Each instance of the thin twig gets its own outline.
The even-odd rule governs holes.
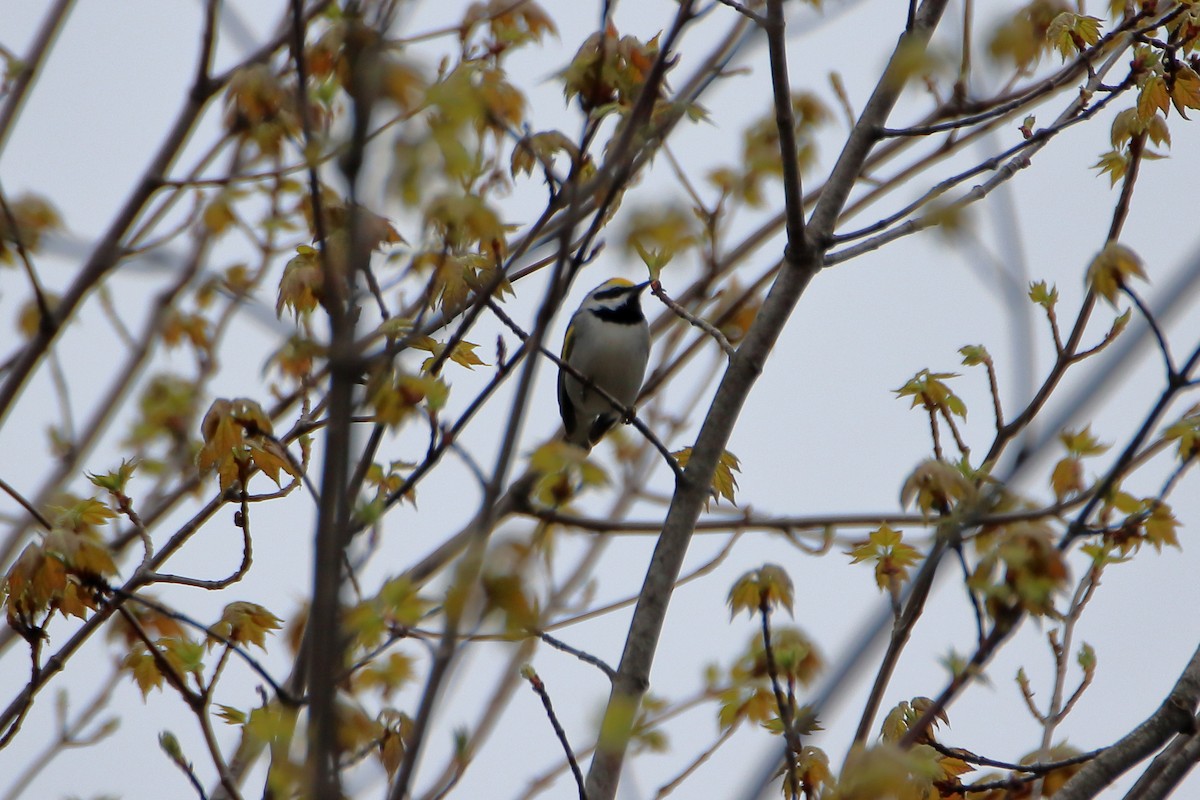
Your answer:
[[[735,349],[724,334],[717,327],[693,314],[673,300],[666,292],[658,280],[651,283],[651,292],[675,314],[689,323],[703,331],[713,338],[728,357],[733,357]]]
[[[751,10],[741,3],[736,0],[719,0],[720,3],[734,10],[761,27],[765,27],[769,24],[767,18]]]
[[[52,525],[46,517],[22,495],[4,479],[0,477],[0,489],[10,496],[14,500],[47,531],[52,530]]]
[[[929,738],[925,743],[943,755],[977,765],[1036,775],[1044,775],[1065,768],[1088,762],[1104,752],[1104,747],[1059,760],[1046,762],[1035,762],[1023,764],[992,759],[959,748],[949,747]]]
[[[1178,375],[1168,342],[1154,315],[1138,294],[1128,284],[1122,284],[1121,289],[1134,303],[1147,322],[1156,340],[1166,368],[1168,382],[1174,380]]]
[[[549,694],[543,682],[532,667],[528,666],[521,671],[531,687],[541,700],[554,731],[563,748],[566,757],[577,786],[580,800],[587,800],[587,794],[584,783],[584,777],[568,739],[554,711]]]
[[[762,638],[767,671],[776,703],[786,745],[786,758],[788,767],[784,782],[792,800],[796,800],[799,794],[799,787],[797,783],[797,765],[796,758],[801,749],[800,739],[796,730],[792,706],[784,696],[779,683],[779,672],[772,645],[769,619],[771,608],[765,594],[759,605]]]
[[[678,462],[658,436],[637,416],[635,409],[625,406],[602,387],[597,385],[591,378],[581,373],[578,369],[544,346],[539,346],[538,351],[545,357],[552,361],[559,369],[567,372],[622,413],[622,418],[635,427],[655,448],[662,456],[664,461],[678,477],[683,474]],[[513,321],[495,301],[488,299],[488,306],[504,324],[518,336],[527,345],[531,337]]]
[[[599,668],[611,681],[615,674],[615,670],[600,658],[591,654],[573,647],[543,631],[539,631],[537,635],[540,639],[556,649],[574,656],[582,661]]]

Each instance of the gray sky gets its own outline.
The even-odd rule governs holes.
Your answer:
[[[1034,363],[1026,364],[994,264],[1058,284],[1062,319],[1071,319],[1083,293],[1082,273],[1104,239],[1117,194],[1091,166],[1108,144],[1108,122],[1080,125],[1057,138],[1009,186],[972,211],[976,240],[956,244],[934,233],[911,237],[817,276],[747,405],[729,447],[741,460],[739,503],[764,515],[894,511],[903,478],[929,451],[926,419],[891,393],[921,368],[965,373],[953,384],[971,409],[965,435],[978,448],[991,440],[990,403],[982,370],[960,367],[957,347],[983,342],[997,359],[1007,409],[1019,408],[1025,368],[1039,381],[1053,357],[1043,319],[1033,316]],[[105,3],[89,0],[76,7],[0,158],[0,178],[9,197],[36,190],[57,205],[72,236],[89,242],[103,231],[166,130],[191,77],[200,5],[182,0]],[[1192,476],[1172,499],[1182,527],[1183,552],[1141,553],[1133,564],[1111,568],[1077,633],[1100,657],[1096,681],[1060,732],[1081,750],[1108,744],[1156,708],[1200,638],[1200,622],[1192,612],[1200,553],[1192,534],[1200,513]],[[766,561],[782,563],[796,582],[796,619],[833,665],[881,605],[870,571],[839,552],[812,559],[764,534],[747,534],[713,575],[676,591],[653,675],[653,692],[676,699],[697,690],[709,660],[726,667],[758,629],[745,615],[730,622],[724,596],[737,575]],[[66,755],[25,796],[184,796],[189,787],[153,744],[161,728],[171,728],[200,767],[207,762],[188,713],[170,694],[153,693],[145,705],[127,679],[113,704],[123,717],[120,733],[97,748]],[[1123,241],[1143,255],[1152,283],[1142,294],[1157,303],[1179,269],[1200,269],[1195,232],[1178,209],[1191,207],[1200,161],[1200,134],[1173,115],[1171,158],[1144,164]],[[827,72],[836,64],[856,109],[861,108],[900,27],[903,3],[826,2],[826,24],[804,11],[790,53],[794,87],[813,90],[834,107]],[[993,687],[976,687],[954,704],[944,742],[1013,761],[1033,747],[1040,735],[1012,680],[1023,666],[1043,701],[1049,693],[1050,658],[1039,626],[1027,622],[987,671]],[[254,571],[230,597],[180,590],[161,594],[204,619],[232,599],[251,599],[286,617],[307,590],[312,503],[298,492],[258,516]],[[535,697],[522,686],[497,732],[480,752],[457,790],[465,797],[517,797],[529,777],[560,762],[560,752]],[[764,49],[748,48],[745,66],[704,96],[712,123],[683,127],[671,140],[672,151],[697,174],[736,160],[743,125],[769,108]],[[473,513],[474,483],[461,463],[450,462],[419,494],[419,508],[389,515],[381,549],[363,578],[368,585],[402,569]],[[956,580],[944,580],[915,632],[883,705],[939,691],[946,677],[938,658],[973,647],[975,624]],[[579,127],[552,77],[595,23],[594,4],[547,0],[561,39],[513,58],[518,84],[528,88],[533,128]],[[55,415],[46,374],[38,374],[0,436],[0,474],[32,493],[46,470],[44,423]],[[608,688],[601,674],[567,656],[542,649],[534,659],[576,748],[586,746]],[[1121,365],[1121,386],[1084,419],[1101,440],[1123,446],[1161,388],[1163,365],[1151,347]],[[422,787],[442,770],[452,730],[477,718],[480,686],[508,649],[489,644],[470,654],[450,684],[417,781]],[[668,724],[671,752],[638,757],[622,783],[623,798],[649,797],[718,734],[714,707],[708,704]],[[92,308],[59,343],[83,416],[116,357],[102,316]],[[677,796],[727,797],[743,784],[774,741],[759,731],[741,731]],[[226,358],[213,395],[266,397],[260,368],[274,343],[269,329],[248,319],[234,327],[239,352]],[[637,593],[653,543],[650,536],[614,540],[600,569],[595,605]],[[181,556],[196,574],[223,575],[237,565],[238,536],[223,512]],[[1020,140],[1015,125],[908,186],[845,224],[852,229],[898,207],[929,184]],[[628,611],[568,629],[561,637],[614,663],[620,655]],[[839,764],[856,723],[866,687],[857,684],[832,710],[817,743]],[[9,775],[53,735],[53,703],[42,700],[0,761]],[[624,201],[621,217],[684,195],[661,157]],[[0,43],[22,54],[45,4],[0,0]],[[643,268],[623,261],[615,240],[625,221],[619,217],[608,234],[614,245],[580,278],[567,307],[612,273],[637,278]],[[545,369],[523,440],[526,452],[552,433],[557,423],[550,369]],[[646,39],[666,23],[673,2],[621,3],[619,29]],[[719,7],[684,43],[672,84],[680,83],[734,12]],[[47,691],[67,687],[76,706],[92,691],[82,662],[105,663],[112,649],[97,638]],[[158,289],[162,266],[115,278],[117,304],[135,310]],[[463,443],[484,464],[507,406],[504,393]],[[457,19],[464,2],[415,3],[406,30],[425,31]],[[1189,301],[1166,328],[1179,356],[1200,342],[1200,313]],[[504,211],[512,223],[529,223],[544,199],[536,181],[516,191]],[[269,30],[282,3],[232,3],[256,38]],[[19,271],[0,272],[0,317],[10,320],[27,292]],[[1045,501],[1049,472],[1059,448],[1024,472],[1020,488]],[[847,128],[840,120],[824,130],[813,179],[827,171]],[[65,286],[76,270],[75,259],[46,256],[38,262],[47,285]],[[29,664],[16,649],[0,658],[0,686],[20,686]],[[247,707],[252,679],[234,674],[218,701]],[[713,557],[725,537],[696,537],[685,572]],[[114,438],[97,449],[85,469],[106,472],[121,458]],[[380,774],[364,769],[349,786],[360,798],[381,796]],[[220,114],[210,114],[179,167],[187,168],[216,130]],[[508,305],[527,320],[541,286],[527,281]],[[909,92],[892,123],[915,120],[928,104],[922,92]],[[455,397],[464,403],[487,374],[453,373]],[[936,44],[951,55],[960,6],[953,3]],[[779,254],[778,236],[755,255],[745,274],[756,275]],[[686,285],[694,264],[671,264],[662,279],[668,290]],[[1039,123],[1053,119],[1073,94],[1067,90],[1038,109]],[[488,320],[471,338],[490,354],[499,327]],[[218,49],[218,69],[241,51],[227,29]],[[418,50],[430,70],[451,42],[437,41]],[[402,437],[388,445],[387,458],[410,457],[415,439]],[[217,270],[243,257],[231,243],[213,254]],[[981,27],[1012,3],[978,2]],[[660,517],[662,508],[643,501],[630,514],[635,520]],[[689,445],[706,403],[699,403],[689,430],[668,446]],[[1098,339],[1112,314],[1101,306],[1088,335]],[[1164,473],[1151,470],[1134,493],[1151,494]],[[581,551],[572,534],[562,536],[561,558]],[[650,486],[668,493],[668,471],[659,467]],[[278,651],[263,660],[283,676],[286,656]],[[382,198],[382,173],[373,175],[381,212],[396,216]],[[1111,369],[1100,359],[1078,370],[1085,377]],[[744,214],[737,226],[747,232],[765,216]],[[606,509],[604,496],[580,504],[596,514]],[[548,797],[568,796],[574,789],[560,782]],[[782,207],[774,185],[766,214]],[[685,398],[686,378],[667,398]],[[396,705],[415,702],[416,685]],[[273,307],[269,280],[261,302]]]

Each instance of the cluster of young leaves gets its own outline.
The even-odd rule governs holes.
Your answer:
[[[1055,599],[1067,583],[1069,572],[1063,553],[1057,546],[1055,532],[1048,524],[1041,522],[1018,522],[1005,525],[986,528],[972,540],[979,559],[968,580],[968,587],[982,598],[989,617],[999,623],[1010,621],[1020,612],[1041,616],[1056,614]]]
[[[1046,31],[1046,38],[1059,54],[1064,62],[1076,56],[1096,44],[1100,38],[1103,21],[1098,18],[1068,11],[1060,13],[1054,17]]]
[[[297,94],[288,69],[276,67],[263,63],[249,66],[241,70],[230,80],[225,96],[226,109],[225,124],[228,131],[254,146],[261,155],[271,157],[278,156],[287,142],[298,137],[301,128],[299,111],[296,104]]]
[[[1065,0],[1033,0],[1014,11],[1011,17],[996,26],[988,45],[988,52],[996,60],[1010,63],[1017,67],[1019,73],[1027,74],[1036,66],[1042,57],[1054,50],[1055,42],[1049,35],[1051,28],[1063,13],[1074,17],[1072,6]],[[1061,22],[1055,27],[1066,28],[1071,27]]]
[[[161,332],[164,345],[169,348],[176,348],[186,343],[190,345],[194,351],[205,357],[211,357],[213,345],[209,320],[201,313],[173,310],[167,313]]]
[[[391,639],[401,637],[405,629],[416,624],[430,606],[407,579],[398,578],[386,582],[376,594],[346,609],[344,628],[351,638],[345,654],[345,687],[357,698],[362,691],[377,694],[385,703],[415,676],[413,660],[401,651],[384,652]],[[267,783],[274,791],[297,792],[309,778],[302,758],[290,752],[297,730],[298,707],[278,697],[248,711],[225,705],[218,706],[218,714],[228,725],[241,726],[246,742],[271,748],[273,755]],[[390,773],[397,767],[413,725],[410,717],[386,705],[373,717],[348,694],[337,706],[339,740],[350,761],[373,754]],[[220,620],[210,628],[209,649],[220,642],[242,647],[252,644],[265,649],[266,635],[280,628],[283,623],[266,609],[254,603],[236,602],[227,606]],[[289,624],[289,644],[296,650],[304,623],[302,613]]]
[[[62,229],[62,220],[58,211],[46,198],[34,193],[24,193],[8,201],[8,210],[12,214],[0,214],[0,266],[11,266],[16,264],[18,256],[18,243],[31,255],[39,252],[44,234]]]
[[[536,627],[542,616],[541,606],[528,581],[526,566],[535,549],[523,542],[510,541],[501,546],[499,553],[490,560],[481,577],[484,605],[483,616],[493,615],[499,617],[503,635],[512,640],[527,638]]]
[[[907,578],[910,568],[920,560],[921,556],[918,550],[903,541],[903,534],[885,523],[868,535],[868,539],[846,552],[852,557],[852,563],[870,562],[874,564],[875,581],[879,589],[887,591],[898,601],[900,587]]]
[[[118,573],[112,554],[102,537],[101,527],[116,516],[116,512],[100,499],[70,499],[69,504],[51,509],[51,529],[42,533],[38,539],[28,544],[12,564],[4,578],[2,594],[9,624],[18,631],[31,631],[37,627],[37,620],[45,614],[46,619],[55,612],[84,619],[97,608],[103,594],[103,581]]]
[[[479,0],[468,7],[459,28],[459,39],[465,55],[477,50],[492,56],[499,56],[511,48],[539,42],[548,34],[553,35],[558,33],[553,21],[537,3],[525,3],[515,4],[506,0]]]
[[[1168,426],[1164,432],[1164,437],[1169,441],[1177,441],[1176,452],[1180,463],[1185,464],[1200,455],[1200,404],[1190,408],[1182,415],[1180,419]]]
[[[937,513],[946,514],[959,505],[977,498],[979,493],[977,482],[979,478],[965,461],[956,465],[940,460],[928,459],[921,462],[906,479],[902,487],[900,496],[901,506],[906,507],[913,503],[926,517]]]
[[[799,738],[821,729],[810,707],[798,705],[795,688],[809,686],[823,668],[823,661],[814,643],[798,627],[788,626],[771,630],[769,651],[764,637],[755,634],[744,654],[733,664],[725,675],[719,675],[714,667],[707,682],[714,688],[718,703],[718,724],[725,733],[746,721],[760,725],[775,735],[785,736],[790,745]],[[732,617],[745,610],[750,616],[761,615],[763,627],[769,626],[770,613],[781,607],[793,614],[794,586],[786,571],[777,564],[767,564],[743,575],[734,582],[727,599]],[[819,748],[804,745],[796,749],[784,770],[793,769],[790,784],[807,793],[815,793],[830,780],[828,756]],[[776,685],[787,687],[782,702],[776,692]]]
[[[1171,146],[1171,139],[1167,121],[1172,109],[1184,120],[1189,119],[1187,111],[1200,108],[1200,57],[1196,52],[1200,36],[1200,14],[1194,4],[1187,3],[1175,14],[1169,15],[1162,29],[1162,38],[1155,38],[1157,30],[1142,38],[1133,51],[1131,66],[1132,77],[1138,90],[1136,105],[1119,113],[1112,122],[1111,137],[1112,149],[1102,154],[1095,167],[1108,174],[1113,186],[1125,176],[1132,158],[1162,158],[1161,154],[1145,149],[1146,144]]]
[[[1084,546],[1084,551],[1101,563],[1111,563],[1119,560],[1148,543],[1159,553],[1165,545],[1181,549],[1177,529],[1181,525],[1169,504],[1153,496],[1140,498],[1115,488],[1105,500],[1099,513],[1099,518],[1103,532],[1099,542]]]
[[[627,113],[636,101],[659,52],[658,35],[645,43],[631,35],[621,36],[611,21],[603,32],[594,33],[585,40],[561,75],[564,86],[564,95],[568,101],[576,99],[586,112],[600,117],[607,113]]]
[[[204,417],[201,428],[204,443],[197,457],[197,466],[202,474],[212,470],[216,470],[221,491],[226,491],[239,483],[244,491],[252,468],[260,470],[279,486],[280,471],[286,472],[297,481],[302,477],[300,467],[273,434],[273,428],[270,418],[255,401],[244,398],[236,398],[232,400],[220,399],[215,400]]]
[[[783,733],[778,721],[780,713],[772,687],[766,652],[760,635],[754,634],[742,654],[731,666],[723,683],[726,687],[718,697],[718,722],[723,731],[747,721],[759,724],[777,734]],[[787,626],[772,630],[771,652],[778,672],[778,678],[789,686],[809,686],[821,672],[825,662],[815,644],[799,627]],[[797,731],[801,734],[819,730],[815,720],[809,720],[807,730]]]
[[[703,213],[699,208],[687,209],[680,205],[667,203],[641,209],[631,215],[621,235],[624,254],[631,256],[636,253],[647,266],[652,280],[657,280],[661,271],[675,256],[693,249],[703,240],[703,235],[698,226],[698,217]]]
[[[238,645],[254,645],[265,651],[267,634],[280,628],[281,620],[261,605],[242,601],[235,601],[225,607],[219,620],[210,627],[210,635],[206,641],[209,649],[220,643],[232,643]]]
[[[901,701],[886,715],[881,727],[880,739],[885,742],[900,742],[912,727],[934,707],[934,703],[929,697],[918,697]],[[934,740],[933,731],[941,724],[949,725],[949,719],[945,709],[940,709],[933,716],[930,723],[917,738],[919,742],[928,743]]]
[[[526,101],[522,92],[507,81],[505,72],[497,60],[499,55],[465,59],[442,73],[425,89],[419,109],[424,130],[398,141],[391,179],[400,201],[423,210],[440,198],[445,210],[426,213],[426,222],[437,222],[439,215],[454,212],[458,201],[458,216],[465,216],[461,208],[469,197],[485,198],[492,190],[508,187],[501,143],[526,123]],[[492,239],[503,240],[503,231],[494,226],[484,226],[477,210],[476,230],[453,231],[459,244],[466,244],[470,233],[476,241],[492,244]],[[438,242],[430,240],[429,249],[434,252],[441,249]],[[442,227],[454,229],[454,219],[446,219]]]
[[[327,27],[320,37],[306,47],[306,61],[313,84],[310,88],[310,95],[329,115],[336,112],[338,100],[343,94],[358,98],[367,92],[376,92],[371,99],[384,102],[402,114],[410,113],[419,106],[426,81],[417,64],[406,58],[403,49],[383,40],[377,30],[367,25],[356,15],[345,13],[334,3],[326,16]],[[369,70],[373,82],[365,85],[361,77],[363,70]]]
[[[419,595],[418,588],[405,578],[399,577],[386,581],[374,596],[364,599],[347,610],[345,616],[345,628],[351,637],[351,645],[348,649],[348,658],[352,659],[370,652],[380,646],[388,636],[402,632],[418,623],[429,609],[430,603]]]
[[[128,671],[145,697],[154,689],[162,689],[164,682],[183,690],[186,677],[192,674],[199,684],[204,672],[204,654],[218,646],[224,647],[254,645],[265,651],[267,635],[282,626],[280,619],[259,604],[237,601],[227,605],[218,621],[211,627],[205,641],[198,641],[189,636],[174,619],[153,610],[142,609],[121,625],[110,636],[118,636],[124,640],[127,650],[121,662],[122,669]],[[235,710],[229,709],[222,713],[227,720]],[[149,639],[154,632],[157,638]]]
[[[826,797],[841,800],[854,800],[884,796],[917,800],[938,800],[963,797],[959,776],[974,769],[963,759],[940,752],[932,746],[935,742],[934,729],[941,724],[949,724],[948,717],[942,709],[938,711],[915,739],[911,747],[901,747],[901,741],[933,706],[933,701],[925,697],[916,697],[899,703],[886,715],[881,727],[880,742],[874,745],[856,744],[849,755],[838,780]]]
[[[975,769],[965,760],[934,748],[933,727],[949,721],[944,712],[938,712],[913,746],[901,746],[901,740],[934,704],[929,698],[917,697],[909,701],[901,701],[885,718],[878,743],[871,745],[859,743],[852,748],[837,777],[831,773],[826,755],[817,748],[805,747],[796,759],[797,786],[802,788],[803,796],[825,800],[873,800],[884,797],[894,800],[960,800],[967,796],[959,777]]]
[[[16,265],[22,248],[29,257],[40,251],[44,234],[62,229],[62,222],[58,212],[50,202],[41,196],[33,193],[25,193],[8,203],[6,213],[0,213],[0,267]],[[43,318],[46,313],[54,311],[59,299],[55,293],[42,289],[28,298],[20,307],[15,316],[15,326],[18,333],[26,339],[33,337],[49,320]]]
[[[1131,278],[1147,279],[1141,258],[1131,249],[1115,242],[1109,242],[1090,263],[1086,275],[1087,286],[1094,292],[1115,306],[1120,292]]]
[[[385,465],[377,462],[371,464],[364,475],[364,486],[367,490],[366,495],[355,509],[355,518],[366,525],[373,525],[384,512],[390,499],[396,497],[401,501],[407,501],[416,506],[416,491],[411,487],[401,495],[397,495],[405,485],[409,471],[416,465],[407,461],[392,461]]]
[[[282,345],[268,358],[266,369],[272,372],[277,372],[287,387],[303,387],[308,385],[316,367],[325,354],[325,349],[321,344],[304,334],[296,333],[286,338]]]
[[[202,676],[204,669],[203,657],[204,649],[202,644],[184,635],[175,637],[160,637],[149,644],[139,639],[132,644],[121,662],[121,668],[129,672],[145,699],[153,689],[162,690],[164,682],[176,683],[190,675]]]
[[[326,287],[327,271],[338,276],[346,276],[348,263],[351,219],[355,220],[359,241],[376,251],[382,251],[386,246],[402,243],[402,238],[388,220],[365,209],[359,208],[351,211],[331,192],[322,203],[322,225],[318,227],[312,211],[312,204],[306,201],[301,203],[303,214],[315,239],[319,231],[325,236],[323,248],[306,245],[297,246],[295,256],[286,263],[280,280],[276,303],[276,313],[279,317],[286,307],[297,321],[308,322],[310,316],[326,299]]]
[[[461,310],[473,293],[495,287],[497,298],[515,294],[511,286],[498,270],[496,256],[476,252],[455,252],[444,247],[439,250],[426,250],[414,254],[411,264],[415,274],[427,277],[426,297],[431,305],[448,313],[456,313]],[[480,241],[494,243],[500,251],[504,248],[504,240],[494,238],[500,234],[502,226],[496,213],[480,199],[467,197],[452,211],[461,212],[461,222],[453,223],[448,231],[465,230]]]
[[[508,229],[487,199],[492,190],[507,188],[499,173],[500,142],[524,125],[524,95],[507,81],[501,59],[510,52],[555,30],[552,21],[535,3],[504,4],[474,3],[458,28],[461,50],[458,64],[444,65],[432,81],[404,56],[404,48],[383,41],[359,19],[342,13],[335,3],[323,19],[324,33],[306,49],[311,119],[319,137],[329,136],[333,120],[345,109],[339,98],[357,98],[364,87],[354,84],[356,74],[370,73],[376,80],[374,99],[390,103],[399,111],[395,119],[410,120],[397,143],[393,181],[402,200],[418,208],[422,226],[418,247],[405,259],[411,275],[424,276],[429,288],[421,302],[457,310],[472,290],[490,281],[488,273],[504,255]],[[299,196],[289,215],[272,223],[287,229],[294,227],[290,214],[301,211],[317,244],[298,246],[296,256],[286,265],[276,303],[278,313],[288,308],[307,329],[308,317],[325,300],[327,272],[343,275],[349,241],[349,220],[356,220],[357,241],[378,250],[405,242],[396,229],[385,219],[362,207],[353,209],[328,186],[321,189],[322,220],[317,222],[303,183],[281,179],[276,189]],[[294,79],[289,65],[275,73],[261,66],[237,75],[227,94],[230,131],[279,146],[288,137],[297,138]],[[272,361],[289,379],[299,382],[308,376],[321,352],[303,337],[287,343]],[[230,190],[222,190],[206,209],[205,219],[222,227],[235,218]],[[318,138],[320,150],[304,154],[315,163],[336,155],[332,144]]]
[[[255,747],[269,747],[272,754],[265,787],[273,796],[296,796],[311,786],[311,772],[303,757],[291,752],[297,735],[299,707],[272,699],[247,712],[228,706],[219,706],[217,714],[228,724],[241,727],[247,743]],[[399,745],[401,757],[403,745],[398,742],[386,746],[387,759],[383,758],[385,743],[390,735],[409,735],[411,720],[380,716],[374,719],[359,706],[340,701],[335,709],[338,719],[337,738],[347,754],[347,760],[359,761],[374,751],[387,766]]]
[[[366,623],[361,631],[350,631],[356,638],[347,656],[347,693],[334,709],[338,719],[338,739],[347,763],[355,763],[372,756],[390,775],[398,768],[413,734],[413,720],[409,715],[392,707],[388,702],[394,693],[412,680],[415,673],[413,662],[406,654],[398,652],[381,653],[376,645],[370,648],[369,658],[362,658],[366,652],[360,648],[367,642],[359,633],[370,637],[377,627],[367,619],[382,610],[394,618],[412,618],[402,607],[415,608],[411,594],[402,581],[391,581],[378,596],[346,612],[349,626]],[[302,754],[292,752],[292,744],[297,734],[297,707],[273,700],[248,712],[221,706],[221,715],[229,724],[241,726],[247,741],[260,746],[270,746],[273,754],[267,784],[275,792],[299,793],[307,786],[310,776]],[[359,701],[363,692],[375,692],[385,704],[374,716]],[[466,738],[456,731],[455,742],[458,756],[466,761]]]
[[[578,147],[562,132],[554,130],[531,133],[524,136],[514,145],[510,158],[509,174],[514,180],[524,176],[532,176],[535,170],[549,172],[559,167],[557,159],[560,155],[565,157],[568,164],[577,165],[580,178],[588,179],[594,174],[595,165],[590,155],[581,155]]]
[[[889,741],[870,746],[857,743],[848,754],[836,783],[827,793],[822,795],[822,800],[867,800],[884,797],[894,800],[938,800],[964,797],[956,789],[958,782],[957,775],[970,769],[957,758],[943,756],[929,745],[919,744],[907,749]]]
[[[911,407],[915,408],[919,406],[928,411],[952,414],[965,419],[968,412],[965,405],[946,383],[948,379],[958,377],[958,373],[932,373],[927,369],[923,369],[898,389],[893,390],[899,398],[912,397]]]
[[[608,475],[602,467],[589,458],[586,451],[562,441],[554,440],[541,445],[530,455],[529,466],[539,477],[531,497],[535,502],[550,508],[561,508],[567,506],[581,490],[591,487],[601,487],[608,484]]]
[[[1097,456],[1107,451],[1110,446],[1099,442],[1091,432],[1089,424],[1079,431],[1065,431],[1060,434],[1059,438],[1067,450],[1067,455],[1058,461],[1052,471],[1050,483],[1056,499],[1060,502],[1069,497],[1083,492],[1085,488],[1082,459]]]
[[[727,600],[733,618],[741,611],[745,611],[752,616],[761,613],[769,613],[781,606],[793,616],[794,586],[784,567],[774,564],[768,564],[746,573],[735,582],[729,593]]]
[[[408,132],[397,139],[391,180],[399,199],[420,211],[426,234],[413,258],[413,266],[434,265],[434,280],[451,289],[432,292],[447,308],[456,307],[462,298],[457,289],[466,285],[481,268],[491,268],[503,257],[508,229],[487,197],[509,187],[509,177],[515,178],[521,171],[521,154],[556,153],[564,143],[552,131],[507,151],[507,142],[528,125],[525,94],[508,80],[503,60],[520,48],[534,44],[557,31],[550,16],[536,3],[504,4],[499,0],[471,4],[459,25],[460,55],[452,67],[443,63],[436,78],[419,90],[420,100],[412,106],[425,128],[421,132]]]
[[[375,370],[368,376],[366,398],[377,422],[394,429],[400,426],[418,410],[422,410],[432,418],[444,407],[449,395],[450,387],[441,377],[422,372],[412,374],[399,367]]]

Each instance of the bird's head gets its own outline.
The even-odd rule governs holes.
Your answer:
[[[629,307],[640,309],[640,294],[649,285],[649,281],[637,284],[622,278],[613,278],[595,287],[584,302],[583,307],[595,311],[601,310],[614,311],[622,308]]]

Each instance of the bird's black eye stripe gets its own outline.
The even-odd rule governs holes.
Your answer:
[[[629,292],[632,287],[628,286],[617,286],[596,293],[593,295],[594,299],[601,300],[617,297]]]

